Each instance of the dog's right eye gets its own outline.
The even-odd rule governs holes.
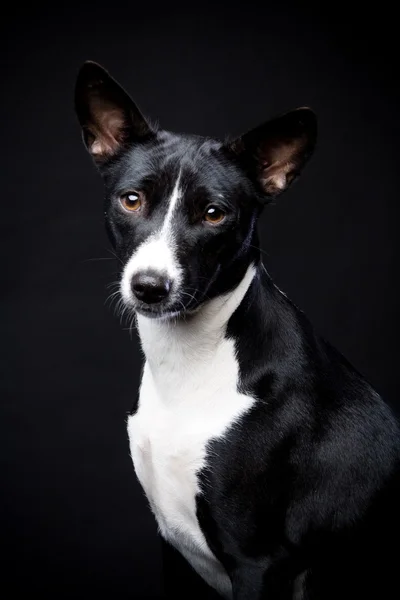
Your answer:
[[[132,191],[124,194],[121,196],[120,201],[124,209],[130,212],[135,212],[139,211],[142,205],[142,196],[141,192],[136,191]]]

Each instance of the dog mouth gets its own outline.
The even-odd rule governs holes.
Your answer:
[[[182,308],[166,307],[157,307],[150,305],[137,305],[133,307],[137,314],[150,318],[164,320],[182,317],[187,311]]]
[[[173,301],[150,304],[134,300],[130,307],[139,315],[154,319],[166,320],[173,319],[182,319],[191,315],[197,312],[201,303],[193,296],[186,305],[181,298],[175,298]]]

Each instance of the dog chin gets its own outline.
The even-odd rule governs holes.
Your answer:
[[[189,308],[177,306],[161,306],[157,308],[149,305],[137,305],[133,307],[137,314],[148,318],[162,321],[175,320],[181,320],[189,318],[199,310],[199,306]]]
[[[183,317],[187,313],[183,308],[167,307],[169,306],[161,307],[155,307],[148,305],[137,305],[133,307],[137,314],[151,319],[164,320],[175,319]]]
[[[135,310],[138,315],[146,317],[155,320],[165,321],[180,318],[185,314],[183,310],[179,311],[159,310],[150,309],[146,309],[142,307],[137,307]]]

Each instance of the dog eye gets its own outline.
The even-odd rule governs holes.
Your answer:
[[[208,222],[213,224],[217,224],[221,222],[225,217],[225,213],[220,208],[213,206],[209,206],[206,210],[204,217],[204,220]]]
[[[124,209],[131,212],[136,212],[140,210],[142,203],[142,194],[139,192],[133,191],[135,192],[130,192],[126,193],[121,196],[120,201]]]

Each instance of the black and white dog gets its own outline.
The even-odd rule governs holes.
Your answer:
[[[261,264],[256,224],[264,203],[289,187],[313,152],[317,134],[316,117],[309,108],[301,108],[274,119],[231,142],[171,133],[150,125],[124,90],[98,64],[86,62],[77,78],[75,104],[86,145],[104,180],[106,194],[105,217],[110,239],[123,266],[120,289],[124,304],[135,313],[145,360],[138,404],[128,421],[131,453],[136,471],[158,523],[161,534],[221,597],[238,600],[277,599],[329,600],[395,597],[396,585],[399,496],[399,431],[394,417],[385,402],[339,353],[315,334],[307,319],[273,283]]]

